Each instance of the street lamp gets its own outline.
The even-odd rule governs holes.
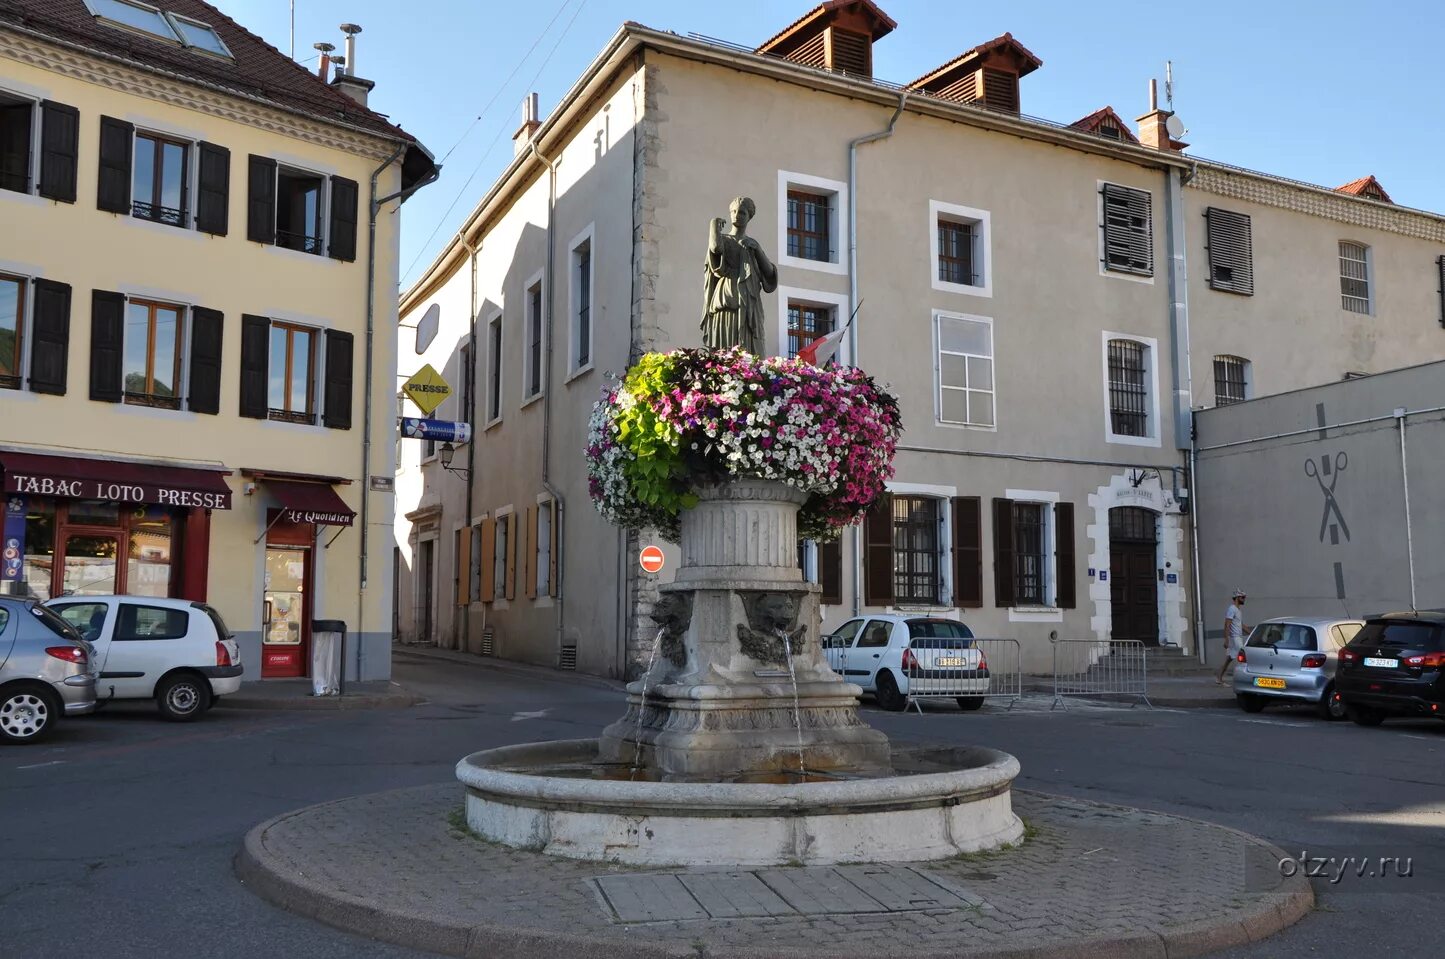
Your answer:
[[[455,452],[455,448],[451,442],[445,442],[439,450],[438,455],[439,462],[443,469],[454,474],[465,477],[469,475],[470,470],[463,468],[452,468],[452,464]]]

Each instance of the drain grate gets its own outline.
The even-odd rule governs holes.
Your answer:
[[[559,662],[559,668],[563,670],[575,670],[577,663],[577,647],[574,645],[565,645],[561,647]]]

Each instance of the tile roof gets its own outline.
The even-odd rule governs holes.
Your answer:
[[[325,122],[339,123],[386,137],[415,143],[416,139],[378,113],[363,107],[203,0],[153,0],[164,10],[211,25],[233,54],[234,60],[205,55],[137,31],[110,26],[92,15],[83,0],[0,0],[0,30],[13,24],[58,41],[74,44],[114,56],[146,69],[155,70],[259,100]]]
[[[1136,144],[1140,143],[1125,121],[1109,105],[1091,114],[1074,122],[1070,126],[1087,132],[1099,134],[1105,120],[1111,119],[1120,132],[1122,141]]]
[[[1388,203],[1393,203],[1388,193],[1373,175],[1369,175],[1335,188],[1335,191],[1379,200]]]
[[[1043,61],[1015,39],[1009,31],[1002,35],[972,48],[940,66],[932,69],[906,86],[910,89],[921,88],[929,81],[965,65],[969,60],[981,58],[985,55],[999,49],[1010,48],[1022,61],[1019,73],[1020,77],[1032,72],[1042,65]]]
[[[871,38],[876,41],[896,29],[897,23],[871,0],[826,0],[803,15],[756,48],[758,52],[768,52],[772,47],[810,21],[854,4],[859,4],[864,7],[864,12],[878,23]]]

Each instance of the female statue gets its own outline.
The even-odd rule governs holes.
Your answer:
[[[726,348],[736,346],[756,355],[762,355],[764,350],[764,310],[762,294],[773,292],[777,286],[777,269],[764,252],[758,241],[746,234],[747,225],[757,212],[754,201],[746,196],[732,200],[730,208],[732,232],[725,232],[728,223],[721,217],[711,221],[705,273],[704,314],[701,324],[704,346],[711,348]]]

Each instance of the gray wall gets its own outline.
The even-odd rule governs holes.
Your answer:
[[[1445,561],[1436,547],[1445,531],[1445,500],[1438,479],[1445,462],[1445,363],[1436,363],[1345,381],[1196,413],[1198,458],[1195,492],[1207,647],[1214,662],[1222,655],[1222,625],[1232,588],[1247,590],[1246,623],[1282,615],[1363,615],[1411,607],[1411,578],[1399,425],[1394,411],[1404,408],[1416,606],[1425,609],[1445,606]],[[1335,511],[1325,491],[1332,488]]]

